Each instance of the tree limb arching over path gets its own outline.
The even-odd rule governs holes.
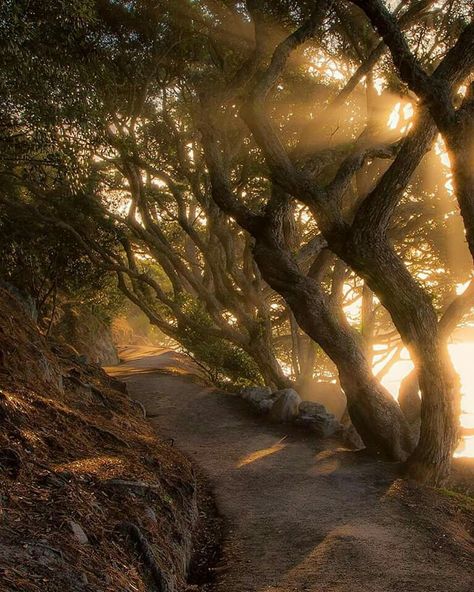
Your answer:
[[[148,0],[134,2],[103,0],[68,11],[9,1],[0,36],[6,50],[2,55],[2,180],[0,205],[14,236],[21,222],[36,239],[48,229],[71,235],[98,272],[115,274],[120,290],[147,315],[153,324],[196,356],[216,379],[302,388],[315,377],[339,381],[347,397],[352,422],[371,451],[397,461],[409,459],[410,475],[437,486],[447,478],[459,431],[460,390],[447,350],[447,335],[440,320],[446,307],[459,300],[458,288],[472,279],[472,260],[463,242],[472,209],[470,151],[449,142],[470,135],[472,95],[450,97],[451,90],[469,83],[472,66],[472,1],[443,0],[441,9],[429,0],[402,0],[391,15],[378,0],[304,2]],[[380,382],[405,345],[410,351],[422,397],[420,438],[412,432],[402,410]],[[446,174],[437,175],[438,162],[429,153],[440,130],[454,156],[453,179],[465,226],[446,188]],[[409,98],[414,120],[396,131],[389,125],[387,108],[399,109]],[[352,302],[363,299],[361,315],[351,316],[344,302],[344,291]],[[386,345],[384,369],[374,371],[375,351]],[[45,84],[54,70],[55,100]],[[345,110],[331,112],[346,91]],[[445,248],[454,236],[460,249]],[[28,254],[30,241],[22,238],[22,248]]]
[[[131,395],[145,405],[160,435],[173,438],[178,446],[199,464],[211,480],[219,508],[228,525],[222,564],[218,569],[216,592],[395,592],[470,591],[474,573],[469,557],[470,540],[467,533],[448,524],[433,510],[426,511],[417,492],[396,479],[391,465],[317,443],[312,436],[293,432],[283,425],[271,426],[252,416],[237,397],[200,385],[189,376],[190,367],[176,354],[167,350],[131,349],[123,353],[127,363],[110,370],[127,381]]]
[[[309,208],[330,248],[363,279],[389,312],[417,368],[422,399],[420,440],[409,460],[410,475],[437,485],[446,479],[459,431],[459,381],[448,354],[446,339],[440,333],[436,311],[429,296],[398,255],[388,235],[389,225],[414,172],[433,143],[438,129],[445,137],[454,159],[454,178],[468,241],[471,233],[472,172],[464,149],[462,159],[457,159],[457,149],[449,139],[454,136],[472,139],[472,99],[470,90],[455,119],[448,96],[472,71],[472,22],[468,25],[430,78],[411,53],[397,22],[381,2],[354,2],[363,9],[388,46],[402,78],[427,104],[421,104],[416,124],[403,142],[391,165],[359,203],[353,204],[349,217],[343,208],[344,196],[354,176],[374,148],[370,120],[355,144],[353,153],[344,159],[330,183],[320,184],[292,157],[266,109],[267,102],[286,66],[290,55],[307,40],[322,34],[322,25],[333,2],[319,1],[309,17],[275,47],[267,65],[256,76],[251,68],[241,114],[265,158],[272,186],[272,196],[267,201],[263,217],[254,215],[236,200],[220,154],[210,114],[229,100],[225,92],[209,99],[204,92],[202,133],[215,201],[256,239],[255,258],[266,281],[284,297],[303,330],[319,344],[338,367],[339,377],[348,399],[348,407],[352,420],[366,443],[396,459],[405,459],[411,451],[409,434],[399,409],[390,404],[386,393],[373,377],[363,351],[349,329],[330,313],[317,283],[301,275],[277,232],[284,206],[293,199],[299,200]],[[255,26],[255,61],[259,60],[261,41],[260,15],[255,2],[246,2]],[[368,433],[368,423],[377,427],[374,435]],[[455,120],[448,130],[445,123],[451,119]]]

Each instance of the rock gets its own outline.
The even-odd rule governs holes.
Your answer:
[[[271,398],[264,399],[258,404],[258,408],[262,413],[266,414],[270,412],[274,404],[274,399],[270,397]]]
[[[76,540],[81,544],[86,544],[89,542],[86,534],[82,528],[78,523],[69,520],[69,524],[74,536],[75,536]]]
[[[291,389],[284,389],[274,393],[271,398],[275,399],[270,411],[270,417],[272,421],[279,422],[286,422],[294,420],[298,415],[299,407],[301,402],[301,398],[295,390]]]
[[[303,399],[324,405],[329,413],[333,414],[336,418],[340,420],[346,407],[347,402],[345,394],[337,383],[320,382],[316,380],[312,380],[301,386],[298,391]]]
[[[341,426],[334,416],[328,414],[319,416],[302,415],[297,418],[297,423],[311,429],[319,438],[327,438],[335,435],[340,432]]]
[[[329,413],[325,406],[319,403],[311,401],[302,401],[299,407],[299,411],[300,415],[305,415],[318,416],[323,414],[328,415]]]
[[[157,517],[155,512],[150,506],[146,506],[144,510],[144,515],[147,519],[149,521],[154,524],[157,524]]]
[[[324,405],[310,401],[303,401],[299,407],[299,415],[297,419],[298,424],[306,426],[317,434],[321,438],[329,437],[341,432],[343,430],[342,426],[335,416],[327,411]]]
[[[269,388],[263,387],[248,387],[240,390],[240,396],[245,400],[257,407],[262,401],[271,397],[271,392]]]

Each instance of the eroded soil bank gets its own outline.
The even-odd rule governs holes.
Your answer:
[[[157,432],[170,439],[202,468],[213,484],[218,506],[228,524],[222,560],[216,570],[218,592],[436,592],[471,592],[474,583],[472,524],[472,506],[460,507],[459,503],[432,490],[419,488],[398,478],[394,466],[318,441],[308,433],[270,424],[257,418],[240,399],[200,384],[192,375],[194,370],[185,359],[171,352],[140,348],[131,348],[121,353],[127,362],[114,369],[114,373],[127,382],[131,395],[143,404]]]
[[[8,293],[0,290],[0,591],[11,592],[145,592],[151,591],[176,592],[186,589],[189,562],[195,582],[204,583],[203,567],[215,554],[216,526],[212,499],[192,463],[167,441],[167,434],[158,434],[143,417],[142,409],[123,392],[123,384],[110,378],[97,366],[88,364],[70,348],[44,339],[31,319]]]

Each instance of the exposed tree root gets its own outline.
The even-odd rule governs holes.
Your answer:
[[[132,523],[124,521],[119,526],[119,530],[129,538],[135,547],[139,554],[141,559],[146,567],[149,571],[153,581],[156,585],[159,592],[172,592],[172,591],[161,569],[156,560],[151,546],[146,538],[138,527]]]

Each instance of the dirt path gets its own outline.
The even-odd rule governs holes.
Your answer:
[[[253,416],[240,398],[198,385],[186,376],[193,368],[175,353],[138,348],[126,351],[127,362],[112,371],[128,382],[131,395],[142,402],[160,434],[174,438],[178,446],[204,469],[214,486],[218,505],[229,526],[223,562],[228,568],[221,573],[217,587],[219,592],[285,592],[300,591],[323,592],[473,592],[474,583],[472,539],[456,521],[446,519],[445,512],[424,504],[420,492],[396,480],[391,467],[358,454],[334,448],[324,449],[308,434],[292,431],[284,426],[272,426]],[[178,371],[181,375],[158,374],[154,369]]]

